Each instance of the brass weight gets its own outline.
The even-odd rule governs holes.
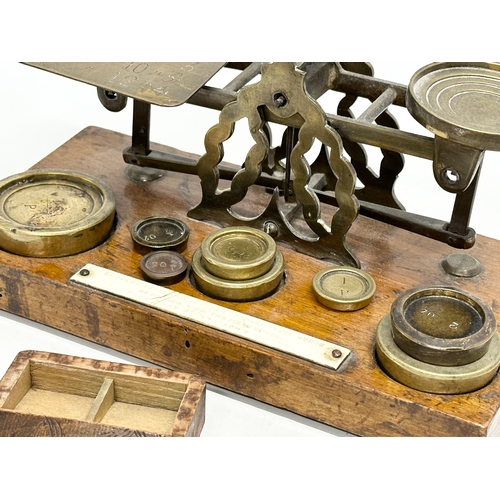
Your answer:
[[[139,247],[143,247],[149,251],[154,250],[160,250],[181,252],[186,249],[190,233],[189,227],[182,221],[178,219],[170,217],[152,216],[140,220],[135,223],[130,232],[133,240]]]
[[[188,263],[184,256],[176,251],[162,250],[158,250],[149,253],[142,257],[140,264],[140,268],[146,279],[164,285],[171,285],[183,280],[188,268]]]
[[[231,280],[245,280],[259,277],[269,271],[273,265],[276,252],[276,244],[272,237],[263,231],[245,227],[228,227],[216,231],[207,236],[201,244],[201,253],[205,269],[212,274],[220,278]]]
[[[205,294],[214,298],[230,301],[249,301],[258,300],[267,296],[277,289],[283,277],[285,263],[283,255],[276,247],[274,240],[266,233],[258,229],[243,227],[229,227],[218,230],[207,236],[192,257],[191,266],[192,275],[199,290]]]
[[[200,249],[197,249],[192,257],[191,266],[192,272],[196,283],[201,291],[207,295],[218,299],[237,302],[251,301],[260,299],[270,295],[279,285],[282,279],[284,271],[284,258],[281,252],[277,251],[273,266],[268,272],[261,276],[255,278],[244,280],[230,280],[217,277],[210,273],[204,268]]]
[[[405,352],[416,359],[436,365],[455,366],[467,364],[477,360],[485,354],[496,329],[496,321],[491,309],[478,298],[464,291],[445,287],[433,287],[421,289],[411,290],[399,296],[394,302],[391,308],[391,326],[395,343]]]
[[[404,352],[395,343],[392,336],[390,315],[388,313],[380,322],[377,329],[376,346],[378,361],[387,373],[395,380],[411,388],[426,392],[438,394],[462,394],[477,390],[487,385],[494,377],[500,364],[500,336],[495,332],[487,353],[480,359],[470,364],[458,366],[444,366],[434,365],[417,360]]]
[[[366,272],[359,269],[342,266],[334,266],[319,271],[313,278],[313,292],[317,300],[325,306],[338,311],[355,311],[367,306],[370,302],[376,290],[376,284],[372,277]]]
[[[32,257],[61,257],[75,254],[91,249],[106,240],[112,230],[115,217],[115,199],[112,190],[99,179],[86,174],[63,170],[37,170],[33,169],[7,178],[0,182],[0,248],[15,254]]]
[[[500,365],[500,338],[496,330],[496,322],[492,310],[478,298],[468,293],[454,288],[440,287],[429,287],[410,290],[396,299],[391,307],[391,311],[379,323],[376,336],[376,350],[379,363],[391,377],[409,387],[427,392],[445,394],[457,394],[469,392],[479,389],[491,381]]]

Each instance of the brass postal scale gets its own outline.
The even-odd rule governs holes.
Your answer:
[[[500,151],[500,66],[495,63],[432,63],[416,69],[404,85],[377,77],[376,67],[366,63],[26,63],[25,72],[42,70],[97,87],[97,97],[107,113],[131,112],[131,133],[125,134],[90,125],[28,170],[5,177],[0,183],[0,309],[160,366],[199,375],[212,384],[359,436],[486,436],[499,434],[500,384],[500,339],[497,328],[500,288],[497,240],[477,235],[470,223],[485,153]],[[407,209],[397,195],[398,181],[414,160],[423,161],[430,192],[437,189],[453,199],[447,219]],[[177,117],[175,125],[190,133],[190,123],[179,118],[186,107],[209,113],[212,121],[200,139],[201,152],[183,151],[165,141],[153,142],[154,130],[163,126],[151,117],[158,107]],[[245,135],[246,146],[236,163],[225,155],[238,135]],[[394,113],[404,112],[420,132],[400,128]]]

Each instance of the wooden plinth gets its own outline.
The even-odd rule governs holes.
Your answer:
[[[500,404],[500,381],[497,376],[487,387],[467,395],[441,396],[412,390],[390,379],[378,366],[375,357],[375,333],[378,322],[388,312],[397,295],[410,288],[423,285],[455,286],[473,293],[490,305],[498,317],[500,289],[499,242],[481,236],[470,252],[484,265],[484,272],[476,278],[466,279],[452,278],[440,268],[439,259],[455,251],[445,245],[363,217],[356,220],[348,235],[349,244],[367,272],[376,280],[377,290],[372,303],[364,309],[350,313],[334,312],[319,304],[313,296],[311,282],[316,271],[333,264],[320,261],[279,245],[286,259],[286,283],[277,293],[261,301],[237,304],[213,300],[198,292],[187,278],[172,289],[347,347],[352,354],[337,372],[165,313],[71,283],[68,279],[88,262],[141,279],[139,262],[142,255],[134,247],[129,230],[138,219],[154,215],[166,215],[184,220],[192,231],[185,254],[189,260],[206,235],[215,230],[215,226],[187,218],[186,213],[201,200],[198,177],[167,172],[162,179],[149,183],[137,183],[127,179],[121,151],[130,145],[130,137],[93,127],[84,130],[39,163],[34,168],[63,168],[91,174],[105,181],[115,193],[118,214],[116,228],[107,242],[94,249],[71,257],[39,259],[22,257],[0,251],[0,308],[161,366],[198,375],[213,384],[362,436],[485,436],[497,433],[496,415]]]

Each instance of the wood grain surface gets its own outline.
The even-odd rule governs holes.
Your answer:
[[[132,182],[126,175],[121,151],[130,145],[130,137],[90,126],[41,161],[35,168],[64,168],[92,174],[109,184],[116,196],[117,220],[112,236],[99,247],[71,257],[39,259],[22,257],[0,251],[0,308],[161,366],[198,375],[213,384],[362,436],[485,436],[493,431],[493,421],[500,404],[500,382],[497,377],[485,388],[466,395],[444,396],[424,393],[406,387],[390,379],[378,365],[374,355],[376,326],[398,295],[410,288],[423,285],[455,286],[475,294],[492,307],[496,315],[499,310],[500,267],[498,263],[499,242],[479,236],[476,245],[468,252],[482,263],[484,271],[476,278],[460,279],[446,274],[439,265],[440,259],[456,251],[446,245],[361,216],[354,223],[347,237],[349,245],[376,282],[377,289],[370,306],[355,312],[335,312],[319,304],[314,297],[311,283],[315,272],[336,263],[318,260],[298,253],[278,242],[286,262],[285,284],[272,296],[256,302],[232,303],[209,299],[196,289],[188,278],[170,288],[343,346],[351,350],[351,355],[336,372],[204,326],[68,282],[69,278],[88,262],[141,279],[139,264],[142,253],[133,244],[129,230],[138,219],[154,215],[173,216],[187,223],[192,232],[184,255],[189,260],[204,238],[218,227],[191,219],[185,214],[201,200],[198,177],[168,172],[159,180],[149,183]],[[250,207],[253,211],[263,195],[255,193],[256,203]],[[155,144],[157,150],[172,151]]]

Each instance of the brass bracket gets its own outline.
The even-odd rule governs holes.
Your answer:
[[[301,252],[342,264],[360,265],[344,241],[346,233],[358,213],[462,249],[473,247],[476,233],[468,226],[485,150],[500,151],[500,131],[497,118],[500,72],[499,63],[433,63],[417,71],[407,86],[375,78],[370,63],[354,62],[275,63],[271,65],[255,63],[26,63],[32,66],[96,86],[100,102],[111,111],[121,111],[129,97],[134,100],[132,145],[123,152],[130,179],[141,181],[158,179],[168,170],[203,176],[203,201],[192,213],[222,225],[243,224],[263,229]],[[206,135],[213,151],[198,162],[182,152],[175,154],[151,150],[149,140],[151,105],[176,106],[186,103],[221,111],[222,122]],[[441,188],[457,196],[449,223],[407,212],[395,196],[394,184],[404,165],[404,154],[431,161],[436,181]],[[223,156],[222,144],[231,136],[234,123],[244,117],[251,119],[255,145],[244,164],[237,167],[220,162]],[[236,216],[234,204],[253,183],[275,192],[264,212],[258,218]],[[434,135],[429,137],[401,130],[387,109],[392,105],[406,108],[412,117]],[[323,112],[317,101],[327,91],[343,93],[335,114]],[[224,67],[241,72],[223,88],[209,87],[212,76]],[[380,148],[383,157],[378,175],[369,167],[364,144]],[[270,122],[286,126],[281,145],[271,149]],[[303,160],[313,138],[324,144],[317,158],[308,165]],[[320,203],[339,207],[330,224],[323,220]],[[369,106],[355,117],[351,106],[359,99],[369,100]],[[219,179],[230,181],[231,188],[219,191]],[[250,84],[260,72],[263,76],[258,84]],[[357,178],[363,185],[352,188],[352,179]]]
[[[263,112],[264,108],[285,122],[292,117],[301,119],[301,125],[298,129],[296,142],[287,144],[286,178],[290,180],[297,209],[301,208],[304,221],[314,234],[310,237],[293,228],[285,212],[277,203],[279,193],[276,188],[268,210],[252,220],[265,229],[265,223],[272,222],[277,225],[279,234],[286,234],[290,237],[311,243],[321,241],[324,252],[332,255],[346,264],[359,267],[359,262],[346,245],[345,236],[359,211],[359,204],[354,194],[356,179],[355,169],[342,155],[342,141],[337,132],[328,125],[326,116],[319,104],[305,91],[305,73],[297,68],[294,63],[262,64],[262,78],[258,83],[245,87],[239,92],[236,100],[227,104],[221,111],[219,123],[208,131],[205,138],[206,152],[197,162],[196,171],[201,180],[202,192],[202,201],[187,214],[191,217],[201,220],[225,218],[227,213],[241,222],[250,222],[239,217],[232,207],[243,200],[250,186],[257,182],[262,173],[262,164],[268,158],[270,150],[270,132]],[[339,209],[335,212],[329,226],[322,218],[321,205],[312,185],[311,169],[304,155],[310,150],[316,138],[329,149],[328,166],[337,179],[335,193]],[[249,129],[255,144],[249,151],[242,167],[233,177],[229,188],[220,191],[218,166],[223,158],[223,143],[232,136],[236,122],[247,117]]]

